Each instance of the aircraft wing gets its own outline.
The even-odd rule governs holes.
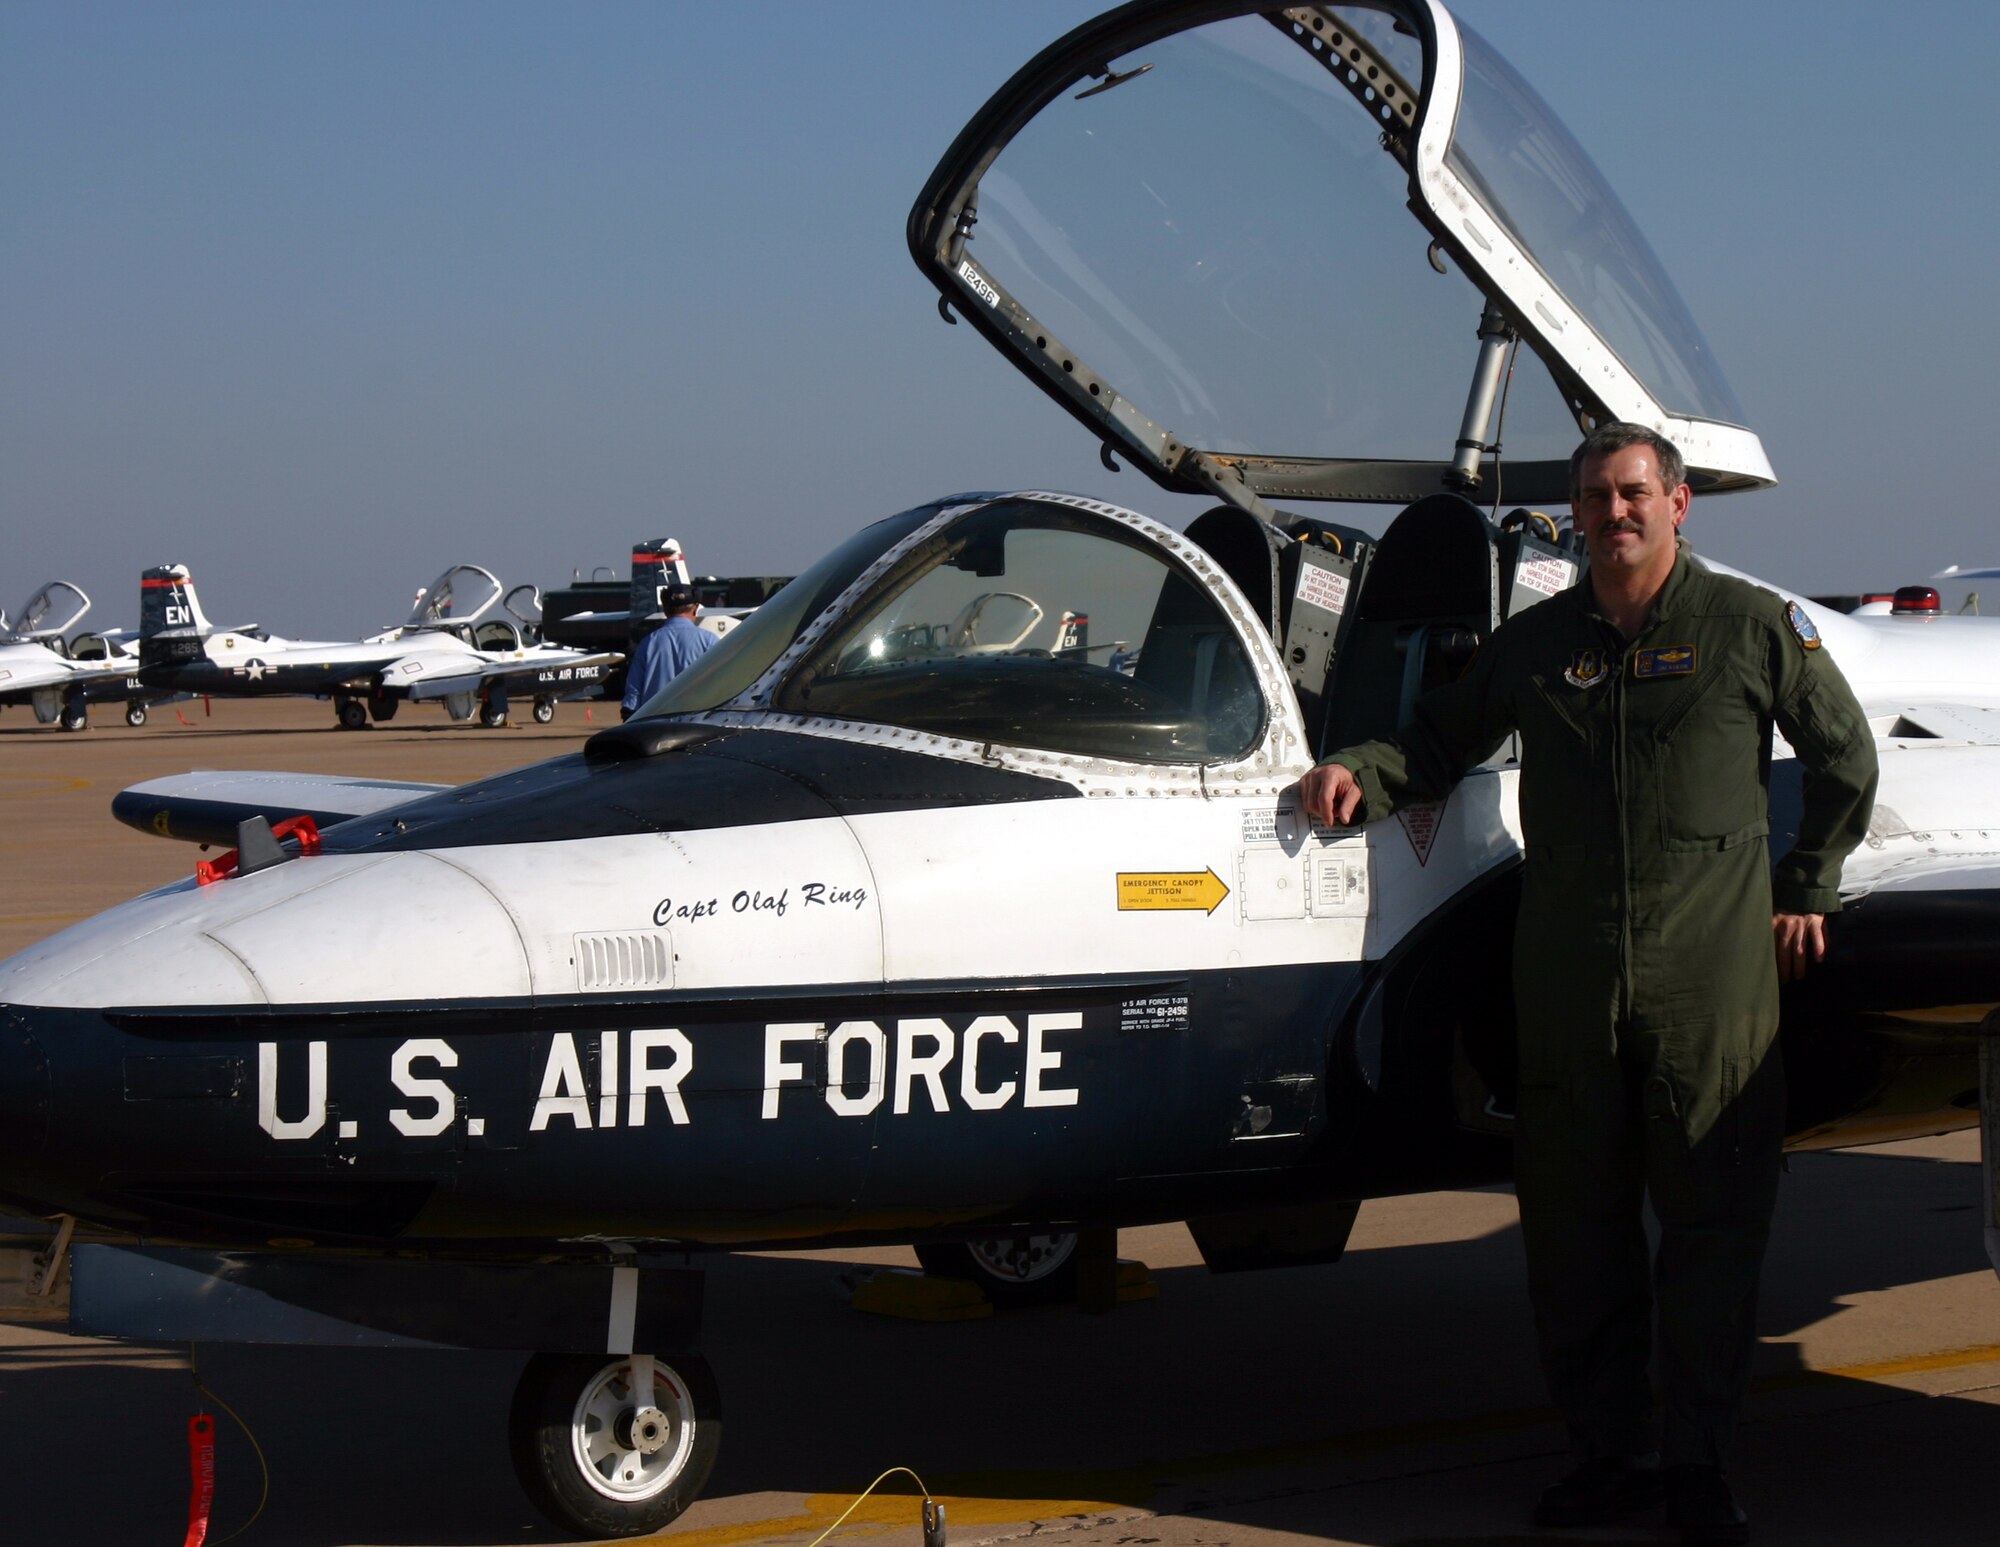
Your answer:
[[[0,703],[26,703],[38,693],[51,691],[64,692],[81,684],[99,690],[108,684],[119,684],[116,693],[92,692],[93,697],[124,697],[123,679],[136,669],[137,662],[129,658],[75,661],[36,645],[11,647],[0,651]]]
[[[550,655],[539,658],[532,654],[445,676],[428,677],[408,685],[405,695],[413,701],[434,700],[476,690],[496,682],[521,691],[540,690],[559,696],[600,683],[608,670],[625,658],[618,651],[589,654]],[[385,682],[395,686],[393,669],[385,674]]]
[[[2000,745],[2000,708],[1953,703],[1923,703],[1902,706],[1893,734],[1913,735],[1977,745]]]
[[[161,836],[208,844],[235,844],[238,823],[260,815],[274,822],[303,813],[323,829],[353,817],[372,815],[444,789],[449,785],[281,772],[235,771],[200,771],[149,780],[122,790],[113,800],[113,815],[132,827]]]
[[[2000,966],[1992,947],[2000,938],[2000,863],[1982,793],[2000,781],[2000,708],[1974,703],[1879,696],[1869,708],[1876,727],[1881,779],[1865,843],[1846,859],[1842,877],[1843,911],[1829,921],[1829,959],[1806,979],[1807,996],[1833,996],[1855,1007],[1910,1017],[1963,1034],[1977,1034],[2000,1005]],[[1772,851],[1783,854],[1796,834],[1800,799],[1798,766],[1787,758],[1772,765]]]
[[[37,691],[65,687],[74,680],[76,673],[63,669],[65,663],[15,667],[0,666],[0,703],[27,702]]]

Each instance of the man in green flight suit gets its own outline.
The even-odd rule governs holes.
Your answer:
[[[1779,988],[1824,955],[1823,916],[1837,909],[1840,866],[1868,829],[1876,781],[1875,747],[1860,708],[1803,610],[1766,590],[1707,570],[1678,535],[1691,495],[1678,449],[1650,429],[1615,422],[1592,431],[1572,458],[1572,506],[1591,564],[1571,590],[1517,614],[1491,636],[1461,678],[1423,698],[1396,737],[1344,749],[1309,772],[1299,785],[1306,811],[1327,826],[1382,818],[1407,801],[1440,798],[1515,731],[1520,735],[1519,799],[1525,858],[1514,960],[1520,1067],[1515,1169],[1532,1302],[1546,1377],[1579,1451],[1579,1467],[1543,1493],[1534,1518],[1544,1526],[1596,1525],[1667,1500],[1669,1517],[1690,1542],[1743,1542],[1749,1530],[1722,1468],[1754,1347],[1756,1288],[1776,1190],[1785,1117],[1782,1063],[1775,1050]],[[1772,723],[1798,755],[1805,805],[1796,844],[1772,869],[1766,849]],[[1656,1304],[1663,1425],[1656,1431],[1648,1369]],[[1650,1272],[1641,1201],[1649,1193],[1661,1230]]]

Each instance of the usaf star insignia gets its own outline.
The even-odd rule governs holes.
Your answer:
[[[1794,601],[1787,604],[1784,618],[1803,648],[1809,651],[1821,648],[1823,641],[1814,623],[1798,603]]]
[[[1602,680],[1606,672],[1605,651],[1598,646],[1576,650],[1573,655],[1571,662],[1564,672],[1564,679],[1573,686],[1580,688],[1589,688]]]

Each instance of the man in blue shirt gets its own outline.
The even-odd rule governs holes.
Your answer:
[[[680,582],[660,587],[660,600],[668,620],[638,643],[629,663],[622,703],[623,717],[628,719],[664,685],[690,665],[716,643],[716,636],[698,627],[699,604],[693,587]]]

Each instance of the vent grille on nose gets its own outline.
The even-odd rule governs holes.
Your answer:
[[[584,991],[671,987],[673,982],[673,956],[670,936],[665,932],[627,932],[574,936],[579,988]]]

